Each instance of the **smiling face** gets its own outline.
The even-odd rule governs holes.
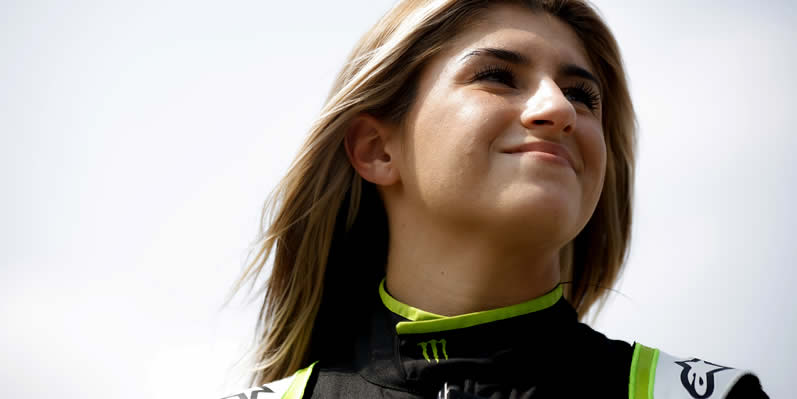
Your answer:
[[[404,129],[392,142],[401,181],[399,194],[388,192],[385,199],[389,209],[400,209],[402,217],[423,218],[462,231],[498,232],[511,238],[536,239],[563,245],[577,235],[594,211],[602,188],[606,163],[606,151],[601,122],[600,88],[580,40],[568,26],[557,18],[513,5],[500,5],[489,8],[475,25],[464,31],[442,52],[433,57],[421,72],[417,97],[408,114]]]

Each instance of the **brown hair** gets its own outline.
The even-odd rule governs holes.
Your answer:
[[[327,340],[332,330],[336,336],[352,339],[357,330],[366,327],[342,308],[351,308],[371,297],[384,273],[388,247],[388,230],[385,210],[373,184],[363,180],[350,166],[343,144],[348,123],[361,111],[400,124],[414,100],[419,70],[478,15],[498,0],[404,0],[395,5],[360,39],[335,82],[325,104],[293,164],[264,206],[259,239],[253,258],[234,288],[236,292],[249,280],[253,285],[273,257],[271,275],[258,292],[264,295],[256,330],[256,366],[252,381],[257,385],[290,375],[309,361],[343,355],[351,347]],[[562,252],[562,278],[569,281],[564,294],[582,317],[616,280],[622,268],[630,239],[635,137],[635,119],[619,49],[611,33],[593,6],[583,0],[507,0],[499,2],[521,4],[536,12],[545,12],[564,20],[580,37],[603,88],[602,120],[607,150],[606,178],[598,205],[587,225]]]

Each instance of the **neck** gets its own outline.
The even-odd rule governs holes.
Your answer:
[[[483,233],[455,232],[420,228],[416,223],[411,231],[398,228],[391,228],[390,248],[388,258],[386,284],[388,292],[399,301],[425,311],[446,316],[450,316],[514,305],[539,297],[552,290],[560,282],[559,248],[547,248],[530,245],[506,244],[507,240],[492,239]]]

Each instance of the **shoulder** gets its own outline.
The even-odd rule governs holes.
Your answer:
[[[301,399],[304,394],[305,388],[316,363],[314,363],[306,368],[299,370],[291,376],[256,387],[250,388],[244,391],[232,395],[226,396],[220,399],[287,399]]]
[[[651,398],[664,399],[687,399],[698,398],[702,399],[727,398],[768,398],[761,388],[758,378],[750,371],[722,365],[694,357],[681,358],[635,342],[629,378],[629,399],[647,399]]]

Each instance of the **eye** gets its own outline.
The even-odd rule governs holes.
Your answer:
[[[514,74],[510,68],[506,66],[490,65],[476,73],[472,81],[491,81],[503,84],[516,89],[516,79]]]
[[[580,102],[587,106],[590,111],[595,111],[600,103],[600,96],[594,88],[582,82],[575,86],[561,89],[563,93],[570,102]]]

